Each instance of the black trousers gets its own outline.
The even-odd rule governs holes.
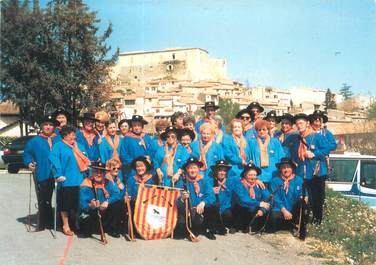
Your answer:
[[[53,227],[53,212],[51,202],[54,186],[54,180],[52,179],[48,179],[41,182],[38,182],[36,186],[37,190],[38,207],[39,213],[39,218],[38,223],[39,225],[39,229],[45,229],[45,228],[49,229]]]
[[[267,228],[268,232],[275,232],[279,230],[288,230],[292,228],[294,224],[298,224],[299,222],[300,202],[293,206],[293,210],[291,211],[292,215],[292,220],[285,220],[283,214],[279,211],[273,211],[270,213],[270,217],[268,221]]]
[[[265,214],[261,217],[256,218],[253,222],[252,225],[251,222],[253,218],[256,214],[258,210],[258,208],[257,207],[254,211],[250,211],[250,209],[245,207],[241,207],[240,205],[236,204],[233,209],[235,217],[234,219],[235,227],[240,230],[247,230],[250,226],[251,225],[251,229],[257,231],[255,230],[259,230],[264,223],[266,218]]]
[[[218,207],[215,205],[205,205],[203,214],[198,214],[195,207],[191,208],[192,231],[197,234],[204,233],[207,229],[214,233],[217,225],[218,215]],[[186,234],[186,220],[185,205],[183,204],[178,206],[178,218],[175,230],[175,234]]]
[[[307,186],[309,196],[309,200],[313,215],[313,222],[316,223],[320,224],[322,220],[323,216],[323,207],[325,199],[325,182],[326,176],[322,177],[318,177],[314,176],[312,180],[306,180],[306,188]]]

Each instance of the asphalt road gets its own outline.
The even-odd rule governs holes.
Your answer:
[[[62,264],[88,264],[92,265],[113,264],[243,264],[271,265],[276,264],[300,264],[304,265],[321,264],[320,260],[306,255],[310,250],[308,245],[299,241],[286,232],[273,235],[254,236],[238,233],[233,235],[219,236],[214,242],[200,236],[200,242],[194,243],[184,240],[167,239],[156,241],[137,240],[136,242],[127,242],[123,237],[119,239],[108,237],[109,245],[103,246],[97,239],[89,238],[66,237],[59,231],[57,236],[54,240],[49,230],[41,232],[27,232],[26,227],[28,212],[29,184],[29,174],[8,174],[4,171],[0,171],[0,199],[2,212],[0,216],[0,264],[12,265],[33,264],[43,265]],[[32,213],[36,214],[34,189],[32,192]]]

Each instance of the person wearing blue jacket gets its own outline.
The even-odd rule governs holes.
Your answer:
[[[83,123],[83,127],[79,129],[77,129],[76,134],[76,138],[77,142],[83,146],[86,150],[88,154],[88,158],[89,158],[91,162],[96,162],[100,159],[99,150],[99,145],[98,141],[100,137],[101,136],[96,133],[96,131],[94,127],[95,122],[96,122],[100,121],[96,119],[94,113],[84,113],[83,117],[81,117],[81,119]]]
[[[243,128],[243,133],[247,140],[248,139],[249,139],[257,137],[257,133],[254,128],[252,124],[252,122],[254,119],[254,115],[251,111],[250,109],[246,108],[241,110],[236,114],[235,118],[241,120]]]
[[[234,207],[235,219],[235,224],[236,228],[240,230],[244,233],[248,233],[250,228],[253,230],[259,230],[259,226],[264,222],[265,222],[265,218],[270,206],[268,202],[270,194],[268,190],[262,184],[258,179],[261,174],[261,169],[251,162],[243,166],[243,171],[241,175],[241,180],[236,180],[240,186],[237,193],[237,200]],[[252,225],[250,222],[253,218],[256,218]],[[244,204],[244,201],[249,203]]]
[[[281,129],[276,132],[274,136],[276,138],[280,141],[284,150],[286,158],[287,157],[291,157],[290,151],[294,142],[299,138],[299,133],[295,130],[293,126],[294,124],[294,116],[288,113],[286,113],[281,116],[278,117],[279,120],[281,124]]]
[[[325,198],[325,180],[327,176],[327,170],[328,170],[326,158],[329,154],[330,150],[330,145],[323,135],[314,131],[309,125],[309,116],[303,113],[295,115],[295,124],[299,133],[299,139],[293,143],[291,154],[292,154],[292,159],[297,165],[296,174],[303,177],[307,185],[313,214],[313,223],[320,224],[323,216],[323,206]]]
[[[263,119],[269,121],[270,126],[269,131],[269,135],[272,137],[274,137],[277,132],[278,132],[277,125],[280,121],[279,116],[278,118],[276,111],[274,110],[272,110],[265,115],[267,116]]]
[[[37,231],[39,231],[52,228],[53,224],[53,218],[51,202],[54,186],[54,179],[48,159],[48,157],[54,145],[61,140],[60,136],[54,133],[54,128],[57,124],[57,122],[52,116],[45,116],[40,123],[41,133],[30,140],[28,142],[25,147],[23,157],[23,162],[34,174],[35,178],[34,178],[37,196],[39,213],[38,214]]]
[[[152,138],[151,143],[149,148],[150,150],[150,156],[153,157],[154,157],[159,147],[161,147],[164,145],[165,141],[161,139],[161,135],[166,129],[166,128],[170,126],[170,122],[168,120],[162,119],[160,119],[155,122],[155,127],[156,135]]]
[[[291,228],[293,222],[298,223],[299,204],[300,204],[303,195],[303,181],[302,177],[295,175],[296,165],[291,159],[285,157],[276,165],[279,169],[280,175],[272,179],[271,184],[271,192],[274,193],[274,202],[272,206],[272,210],[269,221],[268,228],[269,232],[274,232],[282,228]]]
[[[198,120],[195,124],[195,130],[198,135],[200,132],[200,128],[203,124],[207,123],[211,124],[215,126],[216,122],[215,123],[214,117],[216,112],[219,108],[219,106],[215,105],[215,102],[211,101],[207,102],[206,101],[204,105],[202,108],[205,112],[205,117],[201,119]],[[224,132],[225,130],[224,126],[222,124],[220,129]]]
[[[119,135],[116,134],[116,124],[115,120],[110,120],[105,123],[105,125],[106,135],[102,137],[102,141],[99,145],[100,160],[104,165],[109,160],[113,158],[120,160],[119,159],[120,143],[122,139]]]
[[[222,146],[218,144],[214,141],[214,126],[208,123],[204,123],[200,128],[200,132],[201,136],[191,144],[192,152],[192,157],[198,157],[203,166],[200,168],[200,172],[206,179],[211,173],[211,166],[215,164],[217,160],[222,160],[224,159]]]
[[[58,135],[60,135],[61,128],[67,125],[69,120],[71,116],[69,112],[64,109],[63,107],[59,107],[53,114],[54,119],[57,121],[57,125],[54,130],[54,132]]]
[[[175,185],[182,186],[182,180],[181,176],[183,172],[182,167],[187,159],[190,157],[185,147],[180,144],[177,139],[178,131],[175,127],[170,126],[162,133],[161,138],[166,143],[161,147],[159,147],[153,159],[153,164],[159,180],[160,184],[164,186],[174,187]]]
[[[270,137],[269,132],[269,122],[262,119],[258,119],[254,125],[258,132],[257,138],[251,139],[249,143],[250,149],[250,155],[249,157],[257,167],[261,168],[262,172],[258,179],[262,181],[267,186],[270,181],[274,175],[277,175],[277,169],[275,165],[279,162],[281,158],[285,156],[284,151],[280,142],[275,137]]]
[[[69,236],[73,235],[69,225],[69,217],[74,218],[79,208],[79,187],[82,182],[84,175],[90,164],[85,148],[76,142],[75,128],[69,125],[62,128],[61,133],[62,140],[55,144],[49,156],[49,160],[51,164],[52,171],[55,179],[58,183],[57,200],[58,211],[61,212],[61,215],[63,223],[63,233]]]
[[[231,124],[231,134],[226,134],[223,139],[222,146],[224,155],[224,159],[231,164],[231,168],[229,172],[229,178],[235,178],[240,179],[243,170],[243,166],[249,162],[250,148],[248,142],[243,134],[243,128],[241,120],[237,119],[233,119],[230,124]]]
[[[264,112],[264,108],[257,102],[251,102],[247,107],[247,108],[251,113],[252,120],[251,127],[252,125],[251,129],[248,129],[245,134],[246,139],[249,141],[252,139],[257,138],[258,134],[258,132],[254,126],[254,124],[257,120],[262,119],[262,113]]]
[[[113,237],[119,238],[121,233],[124,231],[124,225],[121,224],[126,215],[124,201],[119,199],[117,195],[113,193],[114,184],[112,181],[105,177],[106,167],[100,162],[95,162],[90,166],[92,170],[92,175],[84,179],[80,186],[80,208],[81,212],[80,217],[80,233],[84,236],[91,236],[91,234],[100,232],[99,227],[99,221],[97,211],[100,210],[104,231]],[[97,201],[95,197],[94,188],[97,195]]]
[[[131,164],[133,160],[137,157],[142,156],[147,156],[151,157],[151,152],[150,148],[152,139],[149,135],[143,132],[143,128],[148,123],[142,116],[138,115],[133,115],[131,120],[127,120],[130,126],[130,130],[121,142],[120,147],[120,152],[119,156],[123,166],[123,171],[124,175],[134,175],[135,172],[131,170]]]
[[[215,196],[212,188],[206,179],[199,173],[199,169],[204,165],[195,157],[190,157],[183,166],[186,174],[183,186],[184,190],[177,201],[178,213],[178,219],[176,228],[177,232],[176,234],[181,234],[184,230],[186,213],[185,212],[185,204],[188,200],[191,214],[192,228],[193,233],[197,234],[201,233],[211,240],[215,240],[216,238],[214,234],[215,232],[216,215],[217,213],[215,205]]]
[[[335,151],[337,147],[337,144],[333,134],[331,133],[325,125],[328,121],[328,117],[323,112],[319,110],[314,110],[313,114],[309,115],[310,120],[310,124],[313,130],[322,135],[325,137],[329,145],[328,147],[330,152]]]

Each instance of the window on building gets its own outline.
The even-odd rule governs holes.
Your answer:
[[[172,59],[175,60],[175,54],[173,53],[172,55]]]
[[[274,99],[277,99],[278,97],[278,95],[274,95]]]
[[[131,105],[135,105],[135,100],[124,100],[124,105],[129,105],[127,106]]]
[[[134,79],[137,79],[139,77],[135,76],[134,75]]]
[[[167,69],[168,71],[172,71],[173,69],[173,65],[169,64],[168,66],[167,64]]]

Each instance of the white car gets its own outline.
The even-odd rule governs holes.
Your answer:
[[[344,195],[363,202],[367,204],[372,208],[376,209],[376,156],[366,155],[362,155],[358,153],[345,153],[343,154],[330,154],[330,161],[331,171],[329,174],[327,183],[329,187],[344,194]]]

